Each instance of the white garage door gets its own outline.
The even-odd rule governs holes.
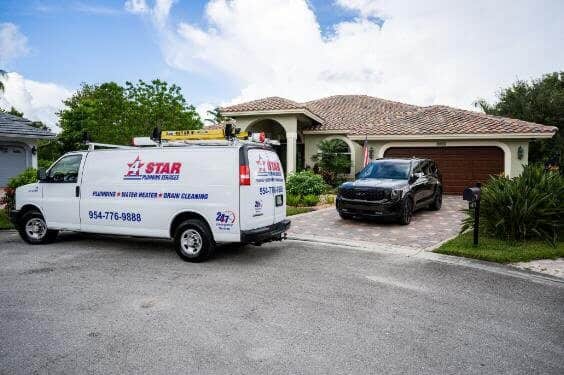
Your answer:
[[[0,145],[0,187],[5,187],[9,179],[20,173],[25,169],[27,165],[26,160],[26,153],[24,147],[16,146]]]

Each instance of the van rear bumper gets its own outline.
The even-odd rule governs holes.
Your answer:
[[[290,227],[291,221],[287,219],[269,226],[267,226],[250,230],[241,231],[241,243],[262,243],[272,241],[278,241],[283,239],[283,235]]]

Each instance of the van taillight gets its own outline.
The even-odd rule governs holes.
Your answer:
[[[240,170],[240,185],[243,186],[249,186],[251,185],[250,176],[250,169],[248,165],[240,165],[239,172]]]

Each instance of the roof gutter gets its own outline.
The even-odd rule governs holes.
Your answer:
[[[221,115],[230,117],[247,116],[256,116],[275,115],[298,114],[302,114],[310,118],[319,123],[323,124],[324,120],[323,119],[307,109],[303,108],[299,108],[297,109],[275,110],[266,110],[248,111],[228,112],[224,111],[220,111]]]
[[[0,137],[13,138],[17,138],[38,139],[48,139],[55,138],[56,136],[57,135],[52,133],[48,134],[24,134],[10,133],[6,133],[0,132]]]
[[[363,140],[366,138],[369,140],[443,140],[481,139],[490,139],[494,138],[501,139],[529,139],[533,138],[538,139],[542,138],[547,139],[552,138],[555,133],[485,133],[483,134],[441,134],[419,135],[348,135],[348,138],[355,140]],[[315,130],[310,132],[314,134]]]

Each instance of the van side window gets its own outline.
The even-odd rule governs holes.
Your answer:
[[[61,159],[49,169],[47,177],[48,177],[48,181],[56,183],[77,183],[78,173],[82,157],[82,155],[70,155]]]

